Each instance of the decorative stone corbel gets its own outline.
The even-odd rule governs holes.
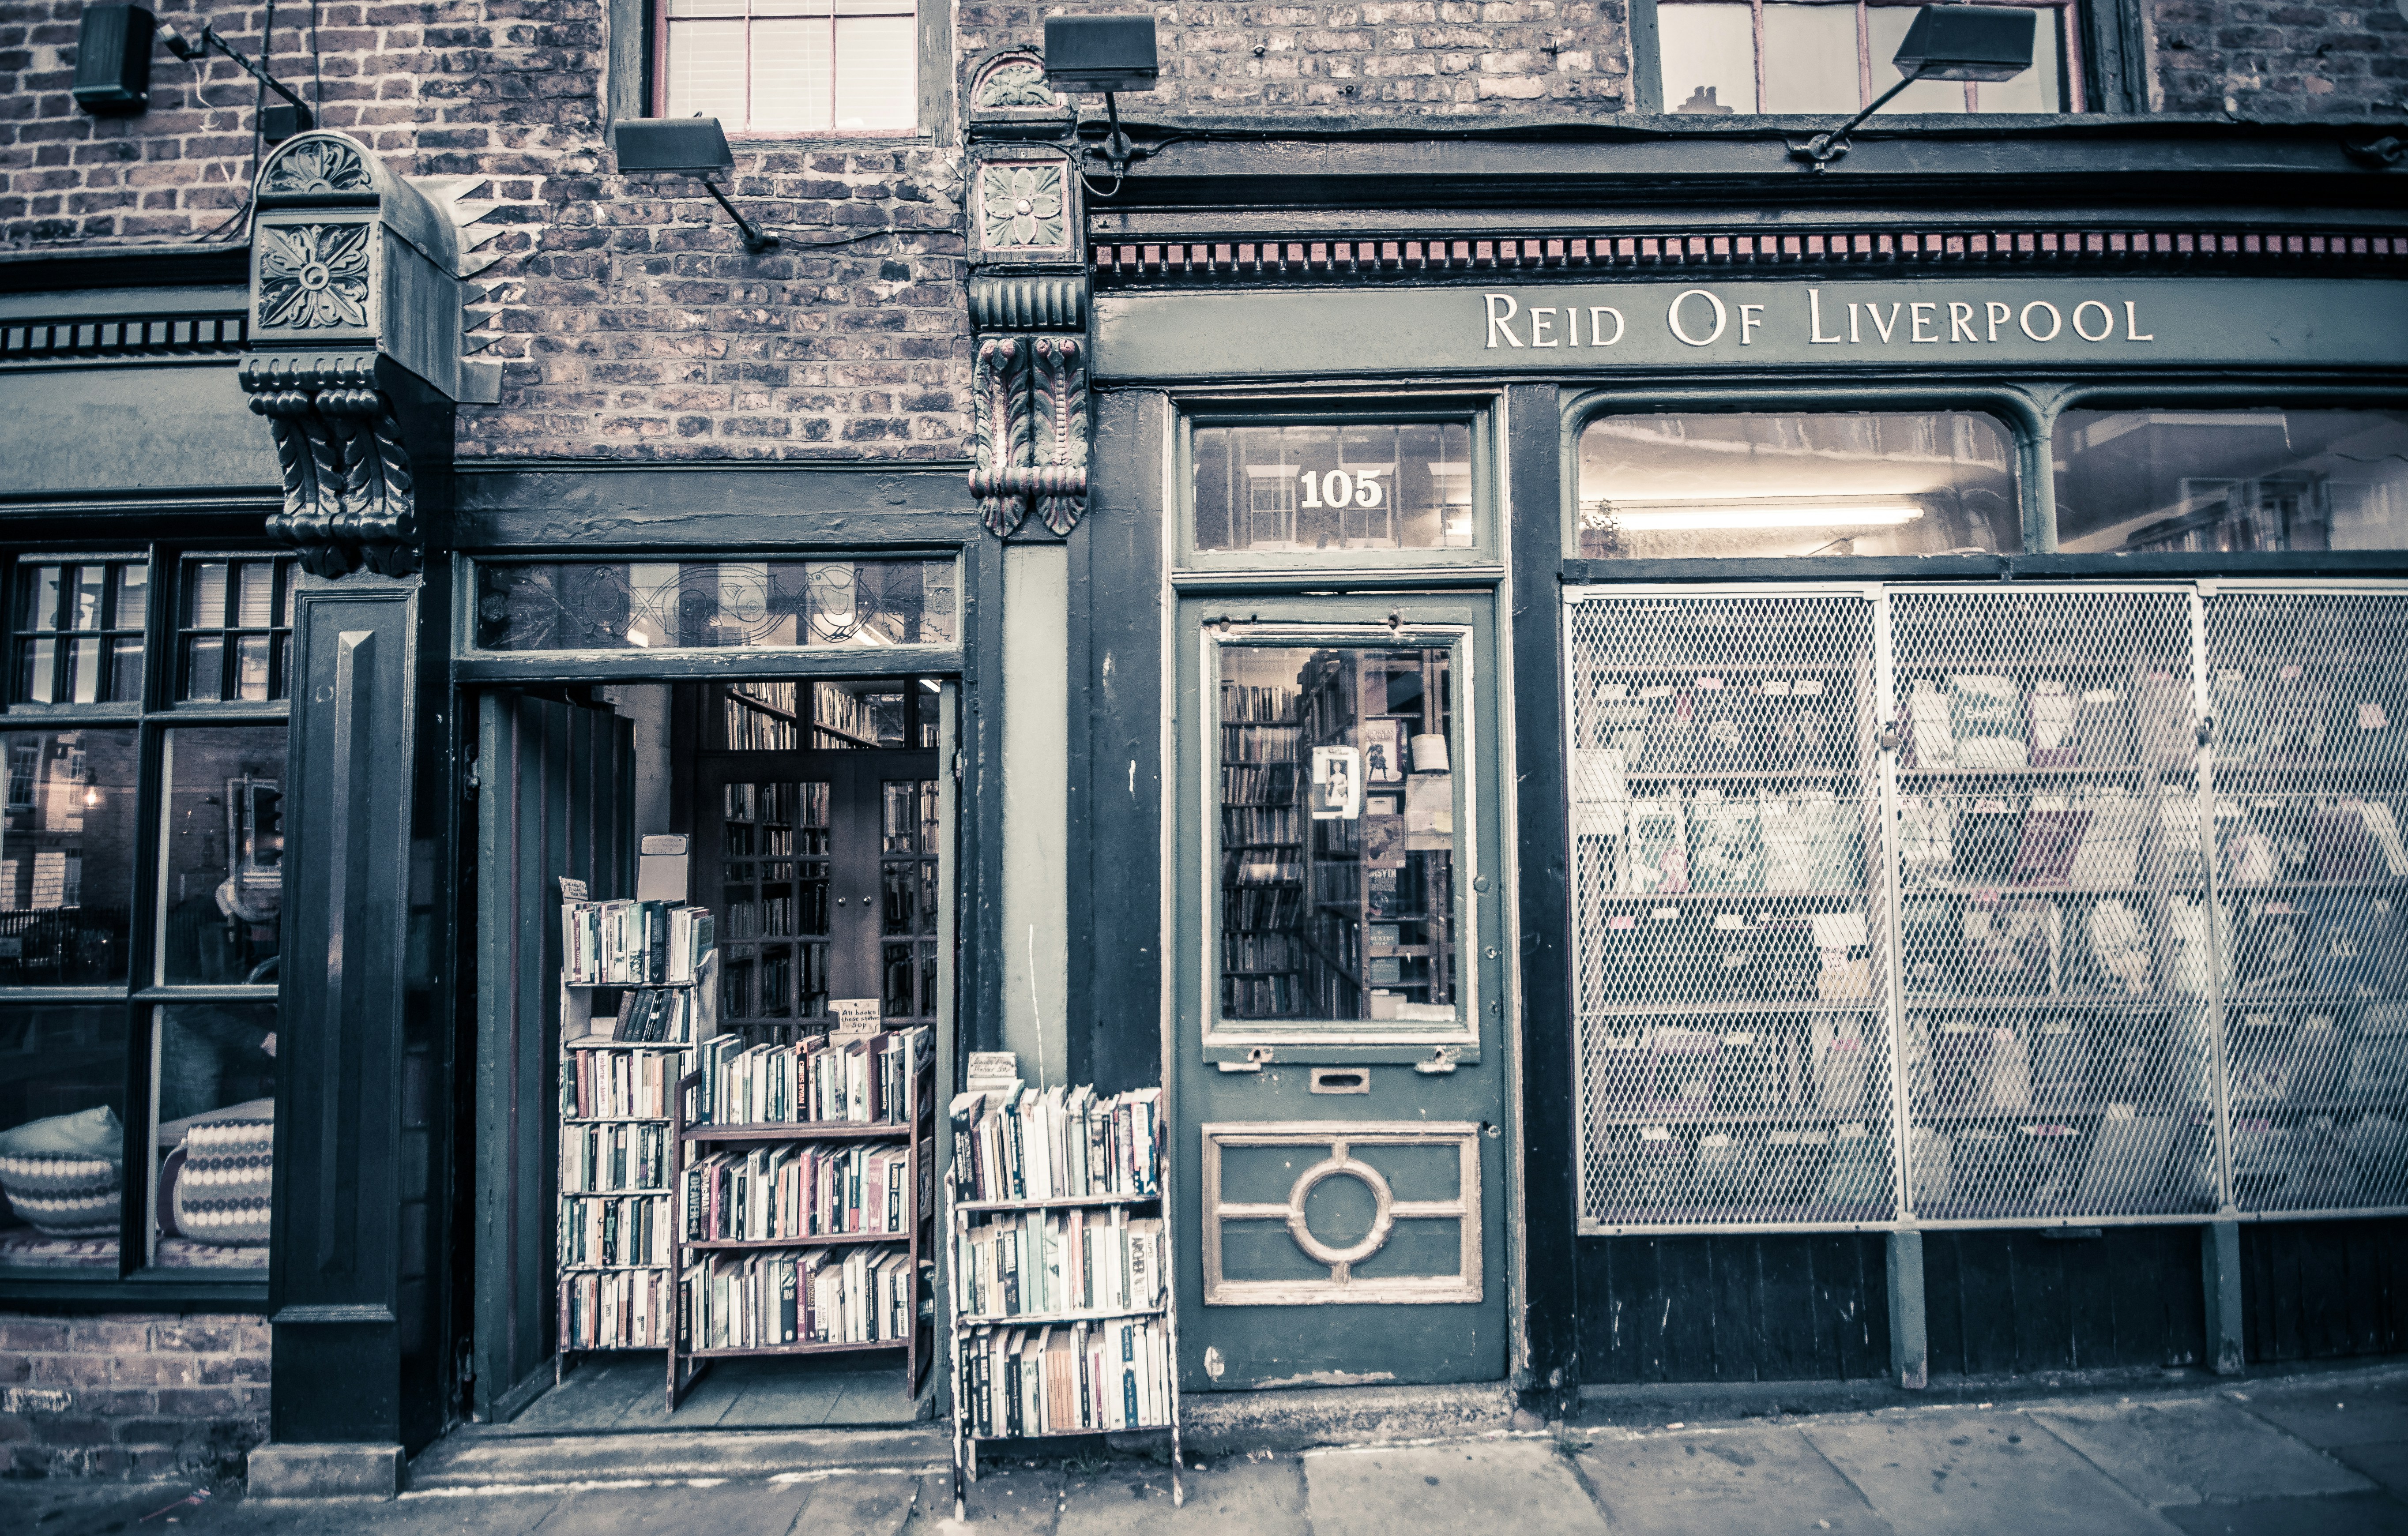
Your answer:
[[[999,537],[1010,534],[1033,511],[1055,535],[1067,535],[1085,510],[1089,438],[1084,278],[1066,276],[982,276],[970,279],[970,311],[975,334],[971,491],[978,498],[985,525]]]
[[[429,528],[425,466],[412,463],[411,442],[448,464],[453,405],[498,400],[499,365],[466,357],[489,337],[465,334],[485,319],[482,290],[465,287],[466,253],[491,233],[465,230],[493,206],[464,202],[471,178],[439,178],[423,191],[392,172],[349,135],[324,130],[290,138],[263,164],[255,189],[249,356],[238,375],[252,406],[271,426],[282,476],[285,507],[268,519],[268,535],[299,549],[306,569],[325,577],[362,568],[398,576],[419,570]]]

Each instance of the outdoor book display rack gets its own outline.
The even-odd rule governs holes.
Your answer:
[[[955,1518],[968,1518],[966,1485],[976,1481],[978,1442],[1164,1429],[1169,1434],[1173,1505],[1183,1503],[1173,1261],[1158,1088],[1106,1097],[1080,1088],[962,1093],[953,1102],[953,1162],[946,1186],[953,1411]]]
[[[670,1245],[676,1321],[667,1343],[667,1397],[671,1412],[715,1359],[884,1352],[903,1355],[906,1396],[917,1397],[933,1353],[933,1230],[931,1219],[935,1082],[933,1031],[921,1027],[891,1033],[835,1035],[759,1046],[733,1057],[713,1050],[737,1040],[724,1035],[702,1047],[704,1068],[682,1078],[672,1107],[672,1137],[679,1149],[677,1216]],[[866,1074],[853,1078],[852,1101],[868,1105],[868,1118],[794,1118],[814,1105],[808,1065],[814,1057],[839,1066],[858,1056]],[[732,1064],[793,1061],[800,1070],[760,1074],[749,1089],[753,1113],[724,1114]]]
[[[564,902],[560,1047],[561,1086],[556,1386],[580,1354],[666,1347],[673,1320],[672,1196],[679,1158],[673,1125],[674,1099],[695,1041],[712,1032],[718,966],[711,915],[702,908],[650,902]],[[619,997],[615,1014],[596,1014],[597,997],[612,991]]]

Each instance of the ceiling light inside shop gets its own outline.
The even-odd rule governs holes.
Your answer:
[[[1925,509],[1913,503],[1885,505],[1656,507],[1636,508],[1610,507],[1602,510],[1610,526],[1627,532],[1734,530],[1897,526],[1920,519]]]

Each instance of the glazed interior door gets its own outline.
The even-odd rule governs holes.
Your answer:
[[[938,754],[933,751],[854,749],[818,751],[748,751],[713,754],[700,766],[695,820],[700,858],[694,896],[716,909],[722,965],[721,1024],[771,1039],[828,1024],[836,1000],[876,999],[889,1027],[938,1021]]]
[[[1181,630],[1176,1084],[1182,1378],[1198,1390],[1366,1381],[1491,1381],[1506,1374],[1504,908],[1489,605],[1476,598],[1280,601],[1248,595],[1242,622],[1211,598],[1190,602]]]

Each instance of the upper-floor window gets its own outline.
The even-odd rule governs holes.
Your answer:
[[[717,118],[728,132],[783,133],[909,131],[917,125],[917,20],[914,0],[665,0],[656,13],[657,108],[665,116],[706,115]]]
[[[1657,29],[1664,107],[1668,112],[1698,115],[1743,113],[1845,115],[1856,112],[1898,81],[1893,58],[1923,0],[1657,0]],[[1989,0],[2038,10],[2033,67],[2004,82],[1918,81],[1883,107],[1883,113],[2057,113],[2080,109],[2078,23],[2074,0]]]

